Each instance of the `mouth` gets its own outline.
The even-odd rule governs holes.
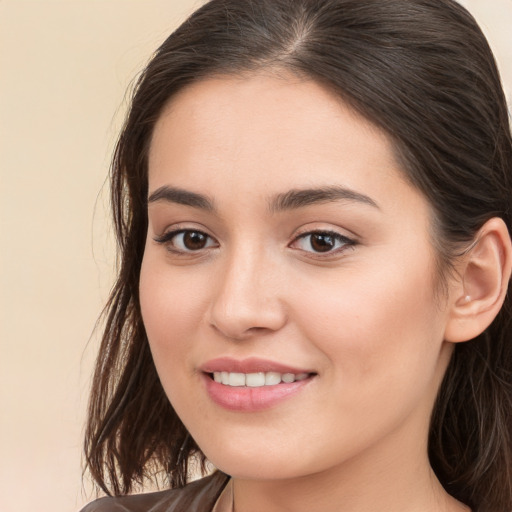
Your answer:
[[[319,373],[303,368],[295,368],[278,362],[255,358],[240,360],[229,358],[219,358],[208,362],[200,368],[207,393],[213,402],[225,409],[237,412],[257,412],[277,407],[280,403],[304,392],[317,377]]]
[[[222,371],[207,373],[209,378],[223,385],[233,387],[241,387],[258,388],[268,386],[275,386],[283,383],[288,384],[307,379],[316,374],[306,372],[296,373],[282,373],[273,371],[265,372],[246,373]]]

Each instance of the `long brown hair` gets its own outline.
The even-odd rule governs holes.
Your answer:
[[[118,278],[105,311],[105,328],[92,388],[85,445],[87,467],[101,488],[108,493],[127,493],[155,471],[163,471],[173,487],[186,484],[188,460],[195,454],[204,461],[201,451],[188,434],[165,395],[152,360],[140,312],[138,285],[147,227],[147,158],[153,127],[167,101],[189,84],[215,74],[238,74],[267,67],[280,68],[321,83],[390,135],[410,182],[425,194],[435,213],[435,241],[442,273],[447,269],[461,245],[470,242],[483,223],[496,215],[503,218],[511,232],[512,198],[512,144],[507,108],[494,58],[481,31],[469,13],[453,0],[212,0],[200,8],[161,45],[138,80],[128,116],[117,145],[111,171],[112,204],[120,256]],[[510,294],[494,323],[478,338],[457,345],[439,393],[431,421],[429,452],[432,467],[448,492],[478,512],[512,511],[512,312]]]

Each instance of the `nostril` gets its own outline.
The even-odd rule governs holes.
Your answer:
[[[249,333],[251,332],[254,333],[262,333],[271,329],[269,329],[265,327],[252,327],[246,331]]]

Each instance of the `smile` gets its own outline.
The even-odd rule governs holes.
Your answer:
[[[254,388],[266,386],[274,386],[283,383],[291,383],[307,379],[309,375],[308,373],[300,373],[296,374],[292,373],[266,372],[245,373],[222,371],[210,374],[215,382],[228,386],[237,387],[250,387]]]
[[[255,357],[240,360],[229,357],[221,357],[206,362],[198,368],[202,377],[206,393],[215,404],[230,411],[243,412],[255,412],[273,408],[279,405],[282,401],[290,399],[310,386],[313,381],[317,380],[318,374],[314,369],[302,366],[296,367],[279,362]]]

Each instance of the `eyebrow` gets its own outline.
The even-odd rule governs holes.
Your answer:
[[[161,201],[170,202],[192,207],[209,211],[215,210],[213,201],[204,195],[182,189],[176,187],[162,186],[149,195],[148,204]]]
[[[274,196],[269,200],[269,209],[271,213],[275,213],[303,208],[311,205],[339,201],[349,201],[364,204],[379,209],[378,205],[373,199],[366,195],[352,190],[348,188],[337,186],[328,186],[319,188],[291,190]],[[162,186],[149,195],[148,204],[161,201],[170,202],[208,211],[216,211],[213,200],[204,195],[175,187],[167,186]]]
[[[380,209],[378,205],[373,199],[366,195],[344,187],[336,186],[329,186],[320,188],[291,190],[285,193],[274,196],[271,200],[269,204],[270,211],[274,213],[289,210],[297,209],[316,204],[340,201],[347,201],[361,203],[375,208]]]

